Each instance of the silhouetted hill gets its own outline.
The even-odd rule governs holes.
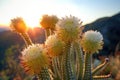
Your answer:
[[[89,24],[85,25],[85,27],[84,31],[90,30],[93,29],[91,30],[96,30],[100,31],[103,35],[104,39],[104,48],[101,52],[101,54],[106,55],[107,55],[114,52],[116,46],[119,41],[120,43],[120,13],[119,13],[115,15],[110,17],[106,17],[98,19],[95,21]]]
[[[18,34],[13,32],[9,30],[10,31],[6,31],[0,32],[0,65],[3,65],[2,64],[1,60],[4,60],[4,57],[5,55],[4,56],[5,50],[14,45],[20,45],[21,47],[22,48],[25,44],[23,40],[19,34],[18,36]],[[35,28],[33,29],[29,29],[28,33],[34,44],[35,43],[43,43],[45,41],[44,30],[40,28]],[[1,66],[0,67],[1,69]]]
[[[1,26],[0,24],[0,32],[7,31],[10,29],[6,26]]]
[[[24,43],[23,39],[19,36],[21,35],[18,35],[18,34],[11,31],[3,31],[5,32],[0,32],[0,52],[4,49],[8,48],[9,46],[18,44],[23,45]],[[44,34],[44,30],[40,28],[35,28],[33,29],[29,29],[28,33],[30,37],[34,43],[43,43],[45,39]]]

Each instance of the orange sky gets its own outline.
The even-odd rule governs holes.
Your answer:
[[[3,25],[9,25],[10,21],[10,19],[17,17],[22,17],[25,21],[28,26],[40,26],[39,23],[40,19],[43,14],[56,15],[60,18],[66,16],[72,15],[77,17],[83,21],[83,24],[89,23],[101,17],[110,16],[115,14],[119,12],[120,12],[120,6],[119,4],[120,0],[115,0],[117,1],[111,0],[79,0],[0,0],[0,24]]]

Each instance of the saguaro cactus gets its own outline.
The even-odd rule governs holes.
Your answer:
[[[24,21],[20,18],[12,19],[11,23],[12,29],[13,29],[22,36],[26,43],[27,47],[22,52],[21,60],[21,64],[27,73],[33,75],[38,76],[38,79],[43,80],[111,80],[110,75],[111,74],[105,75],[101,75],[97,76],[97,75],[101,69],[105,68],[104,65],[105,67],[108,63],[108,59],[106,59],[104,63],[100,64],[99,66],[94,69],[93,70],[91,65],[92,63],[92,55],[102,49],[103,45],[103,37],[101,33],[100,32],[91,30],[84,33],[82,33],[81,22],[77,17],[71,16],[66,16],[66,17],[61,19],[56,23],[53,20],[54,24],[53,25],[57,24],[56,25],[54,31],[55,32],[50,35],[47,35],[46,38],[45,44],[33,44],[26,32],[26,28],[25,25],[22,25]],[[50,25],[45,24],[50,27],[55,27]],[[49,29],[45,28],[43,28],[47,31]]]

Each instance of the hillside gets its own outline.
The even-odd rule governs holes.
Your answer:
[[[11,45],[19,44],[23,45],[24,43],[23,39],[20,37],[21,36],[13,32],[8,30],[9,31],[6,31],[0,32],[0,45],[1,43],[0,47],[0,51],[1,53],[1,49],[5,49],[9,47]],[[33,42],[38,43],[43,43],[45,38],[44,35],[44,30],[40,28],[33,28],[35,29],[30,29],[28,32],[28,33],[31,38]]]
[[[8,26],[4,26],[0,25],[0,32],[7,31],[9,30]]]
[[[103,35],[104,39],[104,47],[101,53],[102,54],[104,55],[113,54],[116,46],[118,43],[119,41],[120,43],[120,13],[119,13],[115,15],[110,17],[106,17],[98,19],[95,21],[89,24],[85,25],[85,27],[84,31],[91,30],[96,30],[100,31]]]
[[[17,34],[9,30],[5,31],[0,32],[0,71],[1,69],[2,68],[4,64],[2,63],[5,63],[1,61],[4,60],[5,54],[6,49],[10,48],[11,46],[16,45],[23,46],[24,48],[24,44],[25,44],[23,40],[20,36],[20,35]],[[29,29],[28,33],[30,37],[34,43],[43,43],[45,41],[44,30],[40,28],[35,28],[33,29]],[[21,48],[22,50],[22,47]]]

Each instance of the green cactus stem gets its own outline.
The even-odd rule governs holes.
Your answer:
[[[75,77],[75,75],[72,68],[71,60],[70,51],[71,45],[69,44],[67,44],[65,48],[65,54],[62,56],[64,57],[63,60],[63,80],[76,80]]]
[[[59,71],[60,71],[60,75],[62,76],[62,64],[63,66],[62,58],[63,58],[61,54],[57,59]]]
[[[103,79],[92,79],[95,80],[115,80],[111,78],[105,78]]]
[[[77,73],[78,79],[81,80],[82,80],[83,70],[83,65],[84,61],[83,63],[84,58],[83,53],[79,44],[77,43],[75,43],[74,46],[76,55],[78,68]]]
[[[55,31],[54,29],[50,29],[50,34],[53,35]]]
[[[110,76],[112,75],[110,74],[106,75],[96,76],[93,76],[93,80],[111,80]]]
[[[103,79],[92,79],[95,80],[115,80],[111,78],[105,78]]]
[[[32,42],[28,34],[26,33],[20,33],[21,36],[24,40],[27,47],[30,45],[32,45]]]
[[[62,62],[64,62],[64,58],[63,55],[60,55],[59,58],[59,67],[61,78],[62,79],[64,79],[63,74],[64,76],[64,70],[63,72],[64,68],[63,70],[64,66],[63,68],[64,63]]]
[[[92,70],[92,74],[93,76],[98,73],[105,68],[106,68],[106,67],[109,63],[108,58],[106,58],[105,61],[94,69]]]
[[[85,57],[84,70],[83,80],[93,80],[91,70],[91,66],[92,58],[92,54],[88,53],[85,53]]]
[[[58,67],[60,67],[58,59],[57,58],[59,57],[55,57],[55,59],[54,57],[52,63],[55,76],[55,78],[60,79],[61,79],[60,68]]]
[[[76,75],[76,79],[78,79],[77,74],[79,73],[77,73],[78,69],[77,61],[78,61],[76,57],[75,50],[72,42],[71,44],[70,52],[71,60],[71,65],[73,70],[73,74],[75,74]]]
[[[51,80],[52,77],[51,76],[49,73],[49,70],[47,68],[43,68],[38,76],[39,80]]]
[[[51,32],[51,30],[49,29],[45,29],[45,35],[46,39],[50,36]]]

